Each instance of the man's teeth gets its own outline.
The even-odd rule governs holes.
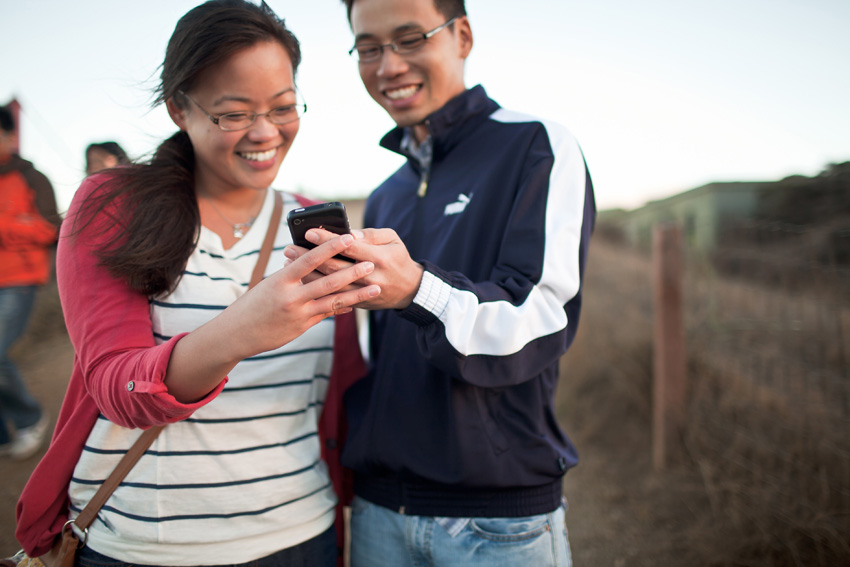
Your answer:
[[[417,90],[419,86],[411,86],[395,90],[387,90],[386,93],[387,97],[393,100],[397,100],[406,98],[412,96]]]
[[[271,149],[264,152],[240,152],[240,155],[244,158],[248,160],[261,162],[263,161],[267,161],[273,158],[276,152],[276,149]]]

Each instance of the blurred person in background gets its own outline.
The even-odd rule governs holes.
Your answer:
[[[40,449],[49,431],[49,417],[29,391],[18,369],[9,357],[9,349],[25,330],[31,313],[37,288],[47,282],[51,275],[52,248],[56,242],[60,218],[57,213],[54,192],[48,179],[34,168],[33,164],[17,155],[18,141],[13,112],[7,107],[0,107],[0,456],[21,460],[30,457]]]
[[[85,156],[86,158],[86,176],[91,175],[100,171],[122,165],[129,165],[131,161],[122,147],[117,142],[111,141],[105,141],[91,144],[86,148]]]

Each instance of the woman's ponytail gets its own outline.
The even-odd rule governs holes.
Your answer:
[[[102,265],[115,277],[125,280],[131,288],[149,296],[154,296],[172,291],[180,279],[188,259],[197,242],[200,220],[194,188],[194,150],[187,134],[181,130],[163,142],[157,149],[149,163],[114,169],[95,196],[82,208],[83,229],[108,206],[113,217],[123,221],[118,231],[111,231],[112,235],[97,253]]]

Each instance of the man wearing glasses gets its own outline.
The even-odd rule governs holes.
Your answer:
[[[345,401],[349,427],[342,463],[354,470],[355,499],[352,504],[352,567],[571,565],[561,478],[578,461],[573,447],[556,422],[553,398],[558,378],[558,362],[575,336],[581,304],[581,282],[595,211],[592,185],[577,141],[563,127],[500,108],[479,85],[467,90],[462,74],[474,40],[463,0],[344,0],[355,39],[352,51],[366,89],[398,125],[380,141],[383,147],[404,155],[409,161],[371,194],[364,219],[368,230],[345,254],[377,265],[368,282],[381,284],[381,298],[360,307],[371,308],[369,330],[370,374],[347,391]],[[331,236],[312,234],[317,241]]]

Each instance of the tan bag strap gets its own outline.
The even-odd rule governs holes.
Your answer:
[[[80,529],[84,531],[91,525],[101,508],[157,437],[165,426],[154,426],[142,433],[142,434],[124,456],[93,497],[73,522]]]
[[[283,199],[279,191],[274,191],[275,202],[270,222],[261,248],[259,254],[249,285],[249,290],[256,285],[263,279],[273,247],[280,221],[282,216],[283,204]]]

